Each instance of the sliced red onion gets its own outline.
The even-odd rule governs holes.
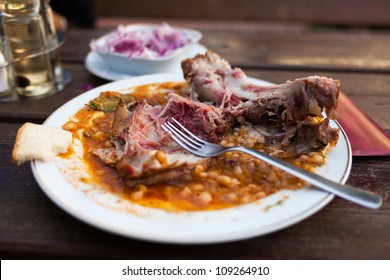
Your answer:
[[[104,44],[91,44],[92,48],[110,54],[124,54],[131,58],[137,57],[140,58],[156,58],[168,56],[174,51],[187,45],[193,43],[191,38],[186,37],[180,30],[175,29],[166,23],[165,23],[148,28],[132,29],[128,30],[123,26],[118,26],[118,28],[107,37]]]

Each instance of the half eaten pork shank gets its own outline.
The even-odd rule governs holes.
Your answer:
[[[339,81],[324,77],[312,76],[289,81],[284,84],[269,86],[260,86],[252,83],[241,69],[232,69],[228,62],[222,59],[215,53],[209,51],[204,55],[198,54],[196,57],[182,61],[183,73],[188,85],[189,97],[193,100],[203,102],[223,110],[223,115],[237,118],[241,117],[261,131],[274,143],[279,141],[284,150],[288,150],[291,156],[295,156],[325,147],[330,143],[335,144],[338,139],[338,130],[330,127],[328,119],[321,120],[315,117],[322,117],[323,110],[329,119],[334,119],[336,115],[335,111],[339,95]]]
[[[186,98],[174,93],[168,94],[166,104],[151,104],[144,100],[129,104],[122,99],[117,106],[111,134],[111,140],[115,147],[111,148],[95,150],[94,154],[101,158],[105,163],[117,169],[127,185],[167,183],[178,178],[184,181],[191,178],[191,172],[197,164],[207,165],[209,160],[191,155],[178,146],[160,126],[172,116],[198,136],[210,142],[217,143],[237,125],[247,126],[265,139],[261,140],[271,148],[282,149],[288,157],[293,157],[313,151],[321,150],[329,144],[335,144],[338,138],[338,130],[329,127],[329,119],[334,119],[339,92],[339,82],[329,78],[313,76],[299,79],[279,85],[271,86],[259,86],[252,83],[241,69],[232,69],[230,65],[216,54],[210,51],[203,55],[182,61],[182,67],[188,90]],[[321,119],[323,110],[326,114],[326,119]]]

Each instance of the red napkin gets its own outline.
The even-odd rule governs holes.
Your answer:
[[[336,111],[339,116],[337,120],[345,131],[351,144],[353,156],[390,156],[390,136],[377,124],[369,117],[353,102],[344,94],[340,93],[337,110]]]

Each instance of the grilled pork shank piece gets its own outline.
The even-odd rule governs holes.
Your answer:
[[[252,83],[241,69],[232,69],[230,64],[214,53],[210,51],[203,55],[198,54],[196,57],[182,61],[183,73],[188,85],[189,97],[193,100],[204,102],[220,108],[225,116],[241,117],[253,124],[259,125],[268,137],[276,138],[272,135],[277,135],[276,140],[280,140],[286,150],[292,151],[293,155],[297,155],[324,147],[329,143],[336,143],[338,138],[338,130],[329,127],[329,122],[325,120],[321,122],[308,119],[312,117],[321,117],[324,110],[327,117],[333,120],[336,116],[335,111],[339,95],[339,81],[324,77],[312,76],[289,81],[284,84],[271,86],[260,86]],[[310,130],[307,125],[299,124],[304,121],[310,124]],[[310,141],[304,141],[301,139],[310,139]]]
[[[189,86],[190,98],[197,101],[206,102],[232,110],[242,110],[244,114],[251,122],[264,124],[268,119],[272,122],[280,122],[299,121],[304,119],[308,116],[321,116],[321,112],[324,110],[329,118],[335,118],[335,111],[339,94],[339,81],[324,77],[313,76],[302,78],[287,82],[285,84],[270,86],[261,86],[251,83],[244,72],[240,68],[232,69],[230,65],[216,54],[210,51],[203,55],[198,54],[195,58],[187,59],[182,61],[182,67],[184,76]]]

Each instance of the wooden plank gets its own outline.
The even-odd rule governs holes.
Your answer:
[[[39,188],[31,172],[29,164],[18,166],[12,165],[10,159],[11,151],[16,132],[20,125],[0,123],[0,150],[0,181],[0,255],[4,258],[55,258],[150,259],[390,259],[390,241],[388,237],[390,226],[390,201],[386,199],[382,208],[378,210],[369,210],[337,198],[318,213],[298,224],[281,231],[261,237],[224,244],[192,246],[178,246],[145,242],[117,236],[94,228],[79,221],[66,213],[49,200]],[[348,183],[380,193],[384,197],[390,197],[390,157],[374,157],[372,158],[355,158]]]
[[[390,38],[388,34],[375,33],[369,34],[338,31],[332,32],[321,30],[312,30],[295,26],[288,28],[278,25],[270,27],[262,27],[261,23],[229,22],[217,23],[209,21],[201,23],[180,20],[170,22],[174,25],[195,28],[201,31],[204,35],[201,43],[227,59],[231,64],[242,67],[261,68],[267,69],[274,68],[289,70],[289,69],[343,71],[390,73]],[[83,62],[90,49],[89,44],[92,39],[101,36],[109,31],[114,29],[116,25],[103,27],[99,31],[79,30],[70,30],[66,35],[66,43],[62,50],[64,62]],[[135,21],[125,19],[116,23],[128,24]]]
[[[381,70],[388,72],[390,65],[390,52],[386,52],[387,46],[390,42],[390,37],[382,35],[364,36],[365,35],[336,33],[328,34],[325,32],[313,32],[309,31],[305,32],[291,33],[260,32],[215,33],[206,31],[203,43],[211,49],[215,50],[233,64],[243,67],[277,67],[280,69],[309,69],[317,70],[324,69],[345,71],[363,69],[373,71]],[[379,48],[384,51],[378,52]]]
[[[177,18],[218,19],[264,20],[271,21],[296,22],[324,24],[341,24],[355,26],[369,25],[386,26],[390,24],[390,18],[388,15],[390,8],[390,1],[382,0],[371,1],[367,0],[345,1],[329,0],[324,1],[308,0],[285,0],[277,1],[255,0],[216,0],[210,1],[206,0],[188,1],[165,0],[163,5],[157,0],[132,1],[116,0],[96,0],[96,16],[105,16],[142,17],[150,17],[166,19]]]

